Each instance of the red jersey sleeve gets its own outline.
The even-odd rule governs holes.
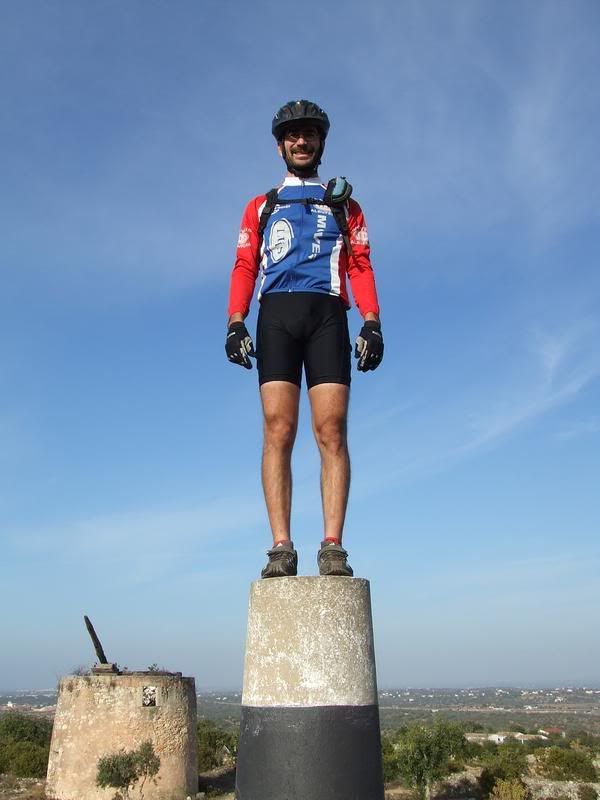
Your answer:
[[[238,240],[235,262],[232,270],[229,297],[228,312],[229,316],[240,311],[245,317],[248,313],[253,295],[256,279],[258,274],[260,242],[258,233],[259,219],[259,209],[264,203],[267,195],[260,195],[249,202],[243,213]]]
[[[354,299],[362,316],[369,312],[379,315],[379,307],[373,271],[370,256],[370,249],[367,226],[362,210],[357,202],[351,199],[348,203],[348,224],[351,252],[347,254],[348,260],[347,270]]]

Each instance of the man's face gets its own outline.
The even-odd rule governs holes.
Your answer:
[[[304,124],[292,125],[286,129],[283,139],[278,145],[280,155],[285,156],[287,163],[300,171],[306,171],[310,169],[316,169],[321,147],[321,133],[316,126]]]

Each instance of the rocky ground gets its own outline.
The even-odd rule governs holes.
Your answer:
[[[228,766],[220,768],[200,774],[199,779],[199,785],[200,793],[205,792],[206,799],[214,797],[220,800],[234,800],[235,780],[235,767]]]
[[[44,791],[45,781],[36,779],[27,779],[23,778],[19,779],[12,776],[4,775],[0,775],[0,796],[1,800],[45,800],[45,795]]]
[[[199,793],[193,796],[194,800],[234,800],[235,769],[228,767],[200,774]],[[479,798],[476,770],[467,770],[438,785],[432,795],[432,800],[475,800]],[[0,800],[46,800],[44,789],[45,781],[34,779],[20,779],[5,775],[0,775]],[[556,782],[531,778],[526,778],[525,782],[530,790],[532,800],[579,800],[577,789],[580,784],[573,782]],[[386,785],[385,800],[411,800],[414,796],[414,792],[398,783]],[[598,792],[600,798],[600,783],[592,784]]]
[[[234,800],[235,774],[235,768],[221,768],[199,775],[199,793],[194,798],[210,800]],[[46,781],[36,779],[18,778],[7,775],[0,775],[0,800],[47,800],[44,790]]]

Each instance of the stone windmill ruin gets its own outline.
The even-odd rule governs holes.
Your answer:
[[[196,695],[194,678],[182,676],[181,672],[120,670],[116,663],[108,661],[101,643],[88,617],[84,617],[98,660],[89,675],[69,675],[61,678],[52,737],[46,789],[47,797],[59,800],[110,800],[116,792],[97,786],[98,764],[103,757],[135,750],[148,741],[160,764],[156,773],[143,787],[143,800],[181,800],[197,792],[198,780],[196,742]],[[135,800],[141,797],[139,785],[130,789],[129,797]]]

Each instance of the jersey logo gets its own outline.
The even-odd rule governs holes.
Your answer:
[[[292,240],[294,236],[291,225],[287,219],[280,219],[272,224],[269,236],[269,249],[273,262],[277,263],[287,255],[291,247]]]
[[[366,227],[362,227],[357,229],[352,233],[351,242],[352,244],[363,245],[365,246],[369,244],[369,239],[367,229]]]
[[[242,228],[239,233],[238,242],[238,248],[243,248],[251,246],[250,235],[250,228]]]

